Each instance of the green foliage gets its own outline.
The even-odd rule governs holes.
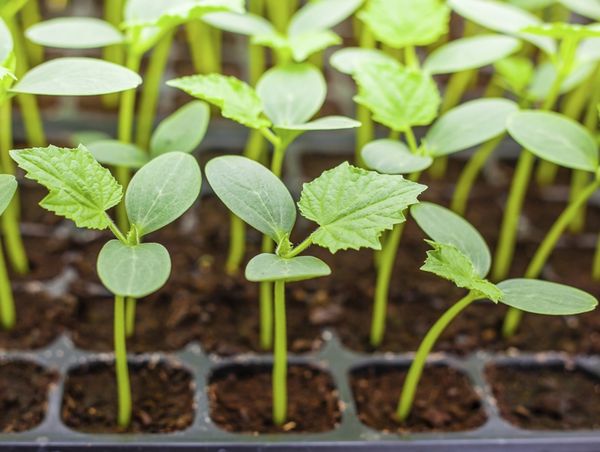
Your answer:
[[[272,24],[266,19],[261,16],[249,13],[218,12],[206,14],[202,17],[202,21],[216,28],[230,32],[249,36],[273,34],[277,32]]]
[[[528,58],[517,56],[513,56],[494,62],[494,68],[501,81],[502,86],[511,91],[520,97],[525,97],[527,88],[534,76],[534,66],[531,60]]]
[[[13,175],[0,174],[0,214],[1,216],[9,205],[17,189],[18,185],[16,179]]]
[[[334,45],[341,44],[342,40],[338,35],[328,30],[317,30],[303,33],[298,35],[286,36],[277,32],[268,34],[254,36],[252,39],[253,44],[269,47],[274,49],[282,55],[289,56],[296,62],[302,62],[308,59],[311,55]]]
[[[135,145],[111,139],[104,139],[85,143],[86,147],[98,162],[103,164],[135,169],[140,168],[149,161],[149,157],[147,153]]]
[[[528,26],[522,30],[525,32],[542,36],[546,36],[558,39],[571,39],[580,40],[584,38],[596,37],[600,37],[600,30],[591,26],[561,22],[557,22],[553,23],[546,23]]]
[[[433,163],[433,159],[428,156],[417,155],[412,153],[405,144],[396,140],[386,139],[381,139],[370,142],[362,149],[361,154],[366,166],[370,169],[375,170],[384,174],[408,174],[425,170]]]
[[[300,281],[313,278],[327,276],[331,274],[331,270],[328,265],[316,257],[308,256],[302,256],[290,258],[284,258],[274,254],[264,253],[254,257],[248,264],[245,271],[245,276],[249,281],[258,282],[267,282],[282,281],[289,282]]]
[[[399,66],[399,63],[389,55],[382,51],[377,49],[372,49],[356,47],[347,47],[336,51],[330,58],[330,64],[337,70],[348,75],[352,75],[359,69],[374,63],[386,63],[391,65],[395,64]]]
[[[557,0],[563,5],[571,10],[576,13],[598,21],[600,21],[600,2],[597,0]]]
[[[32,42],[42,46],[67,49],[85,49],[98,48],[122,43],[124,38],[118,29],[106,21],[91,17],[61,17],[38,23],[34,25],[26,30],[26,37]]]

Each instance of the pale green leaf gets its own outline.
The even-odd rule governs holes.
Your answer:
[[[472,261],[455,246],[451,244],[445,244],[432,241],[427,241],[434,249],[427,252],[427,259],[421,270],[435,274],[445,279],[452,281],[456,286],[474,291],[484,297],[496,302],[500,301],[503,296],[502,292],[497,286],[483,278],[476,272]]]
[[[207,179],[215,193],[232,212],[251,226],[270,237],[278,243],[289,235],[296,221],[296,208],[291,195],[283,182],[270,171],[259,163],[244,157],[236,156],[225,156],[215,158],[208,162],[205,170]]]
[[[517,39],[513,37],[500,35],[478,35],[452,41],[436,49],[429,55],[424,64],[424,70],[434,74],[439,74],[452,73],[484,67],[510,55],[519,50],[521,46],[521,42]]]
[[[521,145],[540,158],[568,168],[594,172],[598,169],[599,162],[598,147],[594,136],[585,128],[575,121],[559,113],[528,110],[517,112],[510,116],[508,122],[508,130],[511,136]]]
[[[485,278],[489,272],[491,265],[491,254],[488,247],[480,233],[469,223],[459,215],[444,207],[428,202],[423,202],[411,208],[411,214],[422,230],[433,240],[438,243],[454,246],[471,261],[477,274],[481,278]]]
[[[588,17],[597,21],[600,21],[600,0],[557,0],[561,3],[566,7],[580,15]]]
[[[399,63],[389,55],[382,51],[377,49],[372,49],[356,47],[347,47],[336,51],[330,58],[330,64],[337,70],[348,75],[352,75],[359,69],[368,65],[381,62],[391,64],[395,64],[399,66]]]
[[[128,246],[117,240],[111,240],[104,245],[99,254],[97,264],[98,275],[105,287],[113,293],[125,297],[140,298],[151,294],[161,288],[168,280],[171,270],[171,260],[168,252],[162,245],[155,243],[143,243],[136,246]]]
[[[427,74],[391,64],[383,63],[374,63],[359,69],[353,75],[359,87],[358,93],[353,100],[369,109],[373,114],[374,120],[394,130],[402,132],[413,126],[430,124],[436,117],[441,100],[437,86],[432,78]]]
[[[210,119],[210,108],[206,103],[199,101],[192,101],[180,108],[162,121],[158,126],[151,138],[150,145],[150,153],[154,157],[167,152],[177,151],[189,153],[193,152],[199,145],[202,141],[206,133]]]
[[[520,8],[525,9],[532,11],[536,11],[541,10],[555,4],[559,0],[509,0],[509,4],[510,3]]]
[[[498,61],[494,63],[494,68],[504,87],[520,96],[523,96],[534,75],[534,67],[533,63],[529,58],[516,56],[512,56]]]
[[[68,96],[84,96],[99,95],[124,91],[135,88],[143,82],[138,74],[120,65],[93,58],[70,57],[68,58],[59,58],[48,61],[37,66],[29,71],[11,88],[11,92],[41,95]]]
[[[38,23],[34,25],[26,30],[26,37],[32,42],[42,46],[69,49],[85,49],[98,48],[123,43],[124,36],[113,25],[106,21],[91,17],[62,17]]]
[[[173,222],[187,211],[193,204],[199,196],[202,178],[199,166],[195,158],[188,154],[180,152],[169,152],[156,157],[138,171],[132,179],[127,189],[125,197],[125,205],[130,222],[135,225],[139,234],[144,235],[155,231]]]
[[[442,115],[428,131],[424,139],[428,154],[437,157],[461,151],[485,142],[505,132],[508,117],[518,110],[518,105],[510,100],[499,98],[483,98],[464,103]]]
[[[583,64],[591,62],[597,62],[600,58],[600,38],[591,38],[582,40],[577,49],[576,55],[576,59],[578,62]]]
[[[291,258],[283,258],[273,254],[262,253],[250,260],[246,267],[245,273],[246,279],[253,282],[276,281],[294,282],[331,275],[331,270],[327,264],[318,258],[310,256],[302,256]]]
[[[290,22],[288,29],[288,34],[292,36],[311,31],[324,30],[332,28],[351,16],[365,0],[315,0],[307,4],[294,14]]]
[[[333,253],[345,249],[358,249],[363,247],[381,249],[379,238],[384,230],[392,229],[394,225],[405,222],[404,211],[411,205],[418,202],[417,198],[427,187],[411,182],[398,175],[384,175],[354,167],[345,162],[335,168],[324,172],[320,177],[303,186],[299,207],[303,216],[317,223],[319,227],[311,236],[313,243],[329,249]]]
[[[74,221],[77,226],[93,229],[106,229],[111,222],[105,212],[119,203],[122,197],[122,188],[107,169],[102,167],[85,147],[81,146],[75,149],[61,148],[51,146],[44,148],[34,148],[10,151],[10,155],[26,173],[26,177],[38,182],[49,190],[49,194],[39,203],[42,207]]]
[[[167,85],[180,89],[194,97],[204,100],[220,108],[223,116],[251,128],[260,129],[271,125],[270,121],[263,117],[263,106],[259,97],[254,89],[246,83],[234,77],[216,74],[189,76],[168,81]]]
[[[254,14],[248,13],[243,14],[231,12],[217,12],[204,15],[201,20],[216,28],[226,31],[240,34],[250,36],[271,34],[277,32],[269,21],[262,17]]]
[[[598,305],[597,299],[590,294],[578,289],[568,286],[550,282],[530,279],[514,279],[500,282],[497,286],[503,291],[504,296],[500,301],[505,304],[523,311],[539,314],[552,315],[573,315],[593,311]]]
[[[297,62],[304,62],[312,55],[328,48],[332,46],[342,44],[342,39],[334,32],[327,30],[318,30],[295,35],[291,35],[289,38],[290,47],[293,59]]]
[[[413,154],[404,143],[398,141],[387,139],[381,139],[370,142],[362,149],[361,154],[365,163],[368,168],[384,174],[409,174],[427,169],[433,162],[432,157]]]
[[[275,126],[280,127],[288,125],[303,124],[312,118],[320,109],[325,101],[327,89],[325,79],[319,70],[311,64],[305,63],[301,64],[290,64],[283,66],[276,66],[265,73],[258,82],[256,90],[262,102],[265,114]]]
[[[5,65],[5,63],[9,58],[13,51],[13,41],[11,33],[6,24],[2,18],[0,18],[0,65]]]
[[[353,119],[341,116],[327,116],[302,124],[295,124],[279,127],[277,129],[295,131],[310,131],[337,130],[361,127],[361,123]]]
[[[115,140],[110,139],[108,140],[102,140],[84,143],[97,161],[103,164],[123,167],[128,168],[137,169],[141,167],[149,161],[148,154],[133,144],[125,143]]]
[[[409,46],[422,46],[435,43],[441,37],[448,33],[450,16],[450,10],[443,0],[369,0],[366,7],[357,16],[367,25],[378,41],[382,42],[391,47],[398,48]]]
[[[18,185],[16,179],[13,175],[0,174],[0,214],[1,216],[9,205],[17,189]]]
[[[527,93],[528,97],[534,100],[541,101],[547,97],[554,83],[556,76],[556,70],[553,64],[549,62],[545,62],[538,65],[535,72]],[[564,81],[560,89],[561,94],[567,93],[585,81],[592,73],[596,66],[595,62],[579,63],[571,72]]]

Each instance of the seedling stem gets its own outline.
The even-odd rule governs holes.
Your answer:
[[[284,281],[276,281],[274,284],[275,301],[274,305],[275,323],[274,353],[273,374],[273,419],[275,424],[279,426],[286,422],[287,412],[287,338],[286,317],[285,294],[285,285]]]
[[[125,302],[124,297],[115,294],[114,311],[114,338],[115,360],[118,396],[118,425],[122,428],[127,428],[130,424],[132,408],[128,366],[127,359],[125,325]]]

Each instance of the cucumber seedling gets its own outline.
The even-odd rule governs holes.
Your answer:
[[[226,156],[213,159],[206,166],[206,176],[215,193],[232,212],[248,224],[266,235],[275,245],[275,253],[263,253],[250,260],[244,273],[249,281],[274,283],[274,354],[273,377],[273,423],[280,426],[286,421],[287,401],[286,379],[287,375],[287,356],[285,298],[285,283],[329,275],[331,270],[325,263],[315,257],[299,255],[314,244],[335,253],[340,250],[367,248],[377,249],[381,247],[379,240],[381,233],[405,221],[404,211],[409,206],[418,202],[417,198],[427,187],[411,182],[398,175],[384,175],[354,167],[346,163],[325,172],[315,180],[304,185],[298,206],[303,217],[320,225],[307,238],[297,245],[292,244],[290,237],[296,221],[297,211],[292,196],[279,178],[259,163],[241,156]]]
[[[5,329],[10,329],[15,325],[16,319],[14,302],[11,284],[8,274],[4,253],[2,249],[2,245],[0,242],[0,325]],[[4,214],[17,190],[17,182],[14,176],[3,174],[0,177],[0,215]]]
[[[533,279],[511,279],[494,284],[486,279],[491,266],[491,254],[485,242],[477,230],[461,217],[446,208],[430,203],[421,203],[411,208],[411,215],[429,237],[428,243],[434,248],[427,252],[427,258],[421,270],[432,273],[454,283],[457,287],[467,289],[468,293],[463,298],[452,305],[432,326],[420,344],[405,379],[397,409],[396,417],[399,422],[405,421],[410,414],[418,384],[425,367],[428,356],[439,337],[454,318],[474,302],[480,300],[488,300],[532,313],[546,315],[574,315],[594,310],[598,303],[595,297],[583,291],[565,285]]]
[[[52,147],[35,148],[11,151],[11,156],[26,173],[26,177],[36,181],[48,189],[49,193],[39,204],[44,208],[74,221],[78,227],[100,230],[110,229],[115,237],[104,245],[98,257],[97,270],[101,281],[114,296],[114,338],[115,362],[119,404],[117,418],[119,427],[126,428],[130,424],[132,408],[126,349],[126,299],[144,297],[158,290],[166,283],[171,271],[170,253],[161,245],[156,243],[141,243],[144,236],[168,225],[185,213],[197,199],[201,185],[201,173],[195,158],[186,153],[172,152],[159,156],[141,168],[133,177],[124,196],[125,208],[131,228],[126,234],[118,228],[108,214],[108,210],[120,203],[123,197],[123,188],[106,168],[102,167],[84,146],[73,149]]]

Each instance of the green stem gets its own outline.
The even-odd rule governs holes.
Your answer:
[[[244,221],[235,215],[230,213],[230,236],[229,251],[225,267],[228,274],[232,275],[238,272],[245,254],[246,246],[246,230]]]
[[[122,21],[123,5],[123,0],[104,0],[104,19],[115,27],[119,27]],[[103,60],[119,64],[123,64],[125,55],[124,46],[119,44],[103,48]],[[108,108],[116,108],[119,101],[119,94],[117,93],[104,95],[102,99],[104,106]]]
[[[290,17],[290,7],[287,1],[281,0],[267,0],[267,11],[271,22],[279,32],[284,33],[287,31],[288,24]]]
[[[292,258],[297,256],[300,254],[313,244],[312,237],[313,236],[309,236],[302,242],[296,246],[288,253],[283,257],[288,258]]]
[[[40,12],[38,0],[28,0],[21,10],[21,15],[23,27],[25,30],[41,21],[42,19]],[[27,55],[33,66],[41,64],[44,60],[44,50],[42,46],[33,43],[27,40],[26,43]]]
[[[0,323],[5,330],[11,330],[14,326],[16,322],[16,315],[12,289],[8,274],[4,254],[0,245]]]
[[[429,354],[440,336],[453,319],[472,303],[481,297],[471,291],[470,293],[452,306],[437,320],[428,332],[418,348],[413,361],[410,367],[403,386],[396,414],[397,419],[401,422],[404,422],[410,414],[418,385]]]
[[[592,277],[594,281],[600,281],[600,234],[599,234],[596,246],[596,249],[593,262],[592,273]]]
[[[115,363],[118,397],[118,426],[121,428],[127,428],[130,423],[132,411],[131,394],[126,347],[125,314],[125,302],[124,297],[115,295],[114,308],[114,341]]]
[[[263,350],[270,350],[273,345],[273,284],[268,282],[261,282],[259,286],[259,298],[260,320],[260,345]],[[273,242],[271,238],[265,235],[262,240],[262,252],[267,253],[273,252]]]
[[[404,53],[405,63],[408,68],[416,70],[420,67],[420,63],[416,51],[415,47],[411,45],[404,47]]]
[[[287,343],[286,320],[285,291],[285,281],[275,281],[275,301],[274,305],[275,317],[274,363],[273,361],[272,380],[273,414],[273,421],[275,425],[280,426],[286,421],[287,413]]]
[[[474,185],[482,169],[489,158],[494,151],[506,136],[504,134],[487,142],[478,148],[468,161],[460,175],[456,185],[451,204],[451,209],[458,214],[464,217],[467,207],[468,199]]]
[[[355,162],[358,167],[365,167],[361,152],[363,147],[374,139],[374,125],[371,113],[367,107],[357,104],[356,107],[356,118],[362,124],[356,130]],[[361,48],[372,49],[377,45],[374,37],[368,26],[364,25],[361,28],[359,43]]]
[[[168,31],[161,39],[154,49],[150,58],[149,65],[145,75],[138,110],[136,133],[136,144],[140,149],[148,150],[156,113],[162,78],[168,61],[170,51],[172,46],[174,31]]]
[[[221,73],[221,66],[220,57],[218,53],[219,46],[215,41],[215,36],[210,26],[199,20],[193,20],[186,24],[186,33],[195,71],[201,74]]]
[[[136,306],[137,302],[135,298],[127,297],[126,300],[125,312],[126,322],[126,337],[131,337],[134,335],[135,331]]]
[[[591,196],[597,191],[600,186],[600,181],[597,180],[588,185],[578,194],[577,198],[571,201],[555,222],[536,251],[525,272],[525,278],[532,279],[539,277],[558,241],[568,226],[576,216],[582,205],[585,205]],[[504,319],[503,330],[504,337],[510,337],[514,335],[518,328],[523,314],[520,310],[511,307]]]

